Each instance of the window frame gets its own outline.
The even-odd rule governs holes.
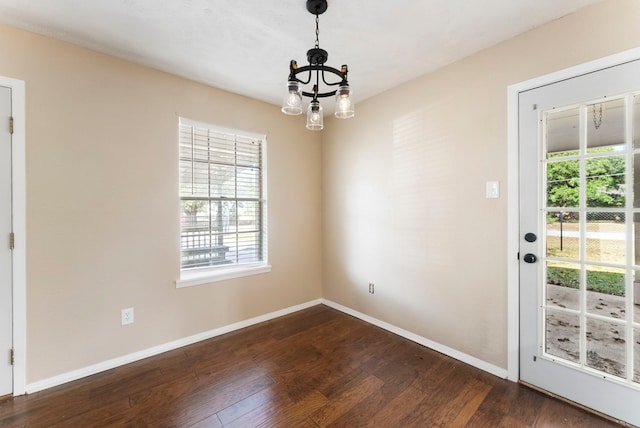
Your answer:
[[[178,223],[180,239],[178,243],[179,253],[180,277],[175,282],[177,288],[187,287],[242,277],[270,272],[272,268],[268,262],[267,203],[267,141],[266,134],[261,134],[220,126],[183,117],[179,117],[178,126],[178,157],[180,161],[180,134],[183,126],[190,126],[207,129],[216,133],[227,134],[259,140],[261,145],[260,181],[261,185],[259,198],[261,209],[260,217],[261,221],[259,232],[261,237],[263,260],[239,264],[235,263],[227,265],[215,266],[189,267],[182,267],[182,223]],[[181,207],[183,197],[180,190],[181,179],[180,162],[178,160],[178,207]]]

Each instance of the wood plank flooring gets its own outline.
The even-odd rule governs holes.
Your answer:
[[[614,423],[520,385],[501,379],[323,305],[305,310],[34,394],[0,401],[0,427],[371,427],[616,427]]]

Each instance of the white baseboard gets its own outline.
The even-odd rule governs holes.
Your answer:
[[[426,347],[434,350],[501,378],[507,378],[507,370],[494,365],[467,354],[448,347],[392,325],[329,300],[325,299],[321,299],[322,303],[333,308],[391,332]]]
[[[146,358],[237,330],[302,310],[319,304],[323,304],[360,319],[424,346],[502,378],[507,378],[506,370],[464,353],[432,341],[420,336],[341,305],[326,299],[317,299],[311,301],[266,314],[174,341],[79,369],[25,385],[26,393],[33,393],[105,371]]]
[[[312,301],[290,307],[225,326],[147,349],[96,364],[49,378],[26,385],[26,393],[33,393],[69,382],[104,371],[185,346],[263,322],[305,309],[322,303],[322,299],[317,299]]]

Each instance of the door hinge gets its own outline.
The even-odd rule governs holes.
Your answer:
[[[13,348],[11,348],[10,351],[10,364],[13,365],[15,364],[15,352]]]
[[[9,249],[12,250],[14,249],[15,243],[15,236],[13,232],[11,232],[9,236]]]
[[[14,133],[14,119],[11,115],[9,118],[9,133],[12,134]]]

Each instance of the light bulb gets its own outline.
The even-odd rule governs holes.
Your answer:
[[[348,96],[340,95],[338,101],[338,110],[343,111],[350,108],[351,106],[351,102]]]
[[[341,85],[336,92],[336,98],[335,117],[342,119],[352,118],[355,114],[353,103],[350,98],[350,89],[348,85]]]
[[[309,105],[307,112],[307,121],[306,128],[310,130],[323,130],[323,111],[322,107],[318,101],[314,98]]]
[[[296,93],[294,92],[290,92],[286,102],[287,106],[291,106],[292,107],[298,105],[299,103],[298,101],[299,99]]]
[[[303,113],[302,104],[302,99],[299,82],[295,81],[287,81],[287,92],[284,97],[281,111],[288,115],[299,115]]]

